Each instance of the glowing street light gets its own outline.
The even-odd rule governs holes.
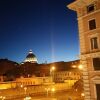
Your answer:
[[[81,96],[84,97],[86,95],[83,93],[81,93]]]
[[[51,91],[54,92],[55,92],[55,88],[52,88]]]
[[[5,96],[1,99],[4,100],[6,97]]]
[[[52,88],[51,89],[51,95],[54,96],[55,91],[56,91],[54,87]]]
[[[21,83],[20,87],[23,88],[23,85]]]
[[[53,65],[50,69],[50,76],[54,70],[55,72],[55,67]]]
[[[50,91],[50,88],[45,88],[47,96],[48,96],[48,92]]]
[[[83,65],[81,63],[79,66],[75,65],[72,65],[72,68],[78,68],[79,70],[83,70]]]
[[[73,64],[72,68],[76,68],[78,66],[74,65]]]
[[[52,70],[54,71],[55,69],[54,65],[51,69]]]
[[[83,70],[83,67],[81,63],[78,67],[80,70]]]
[[[53,82],[54,80],[54,72],[56,68],[53,66],[50,68],[50,77],[51,75]]]
[[[26,94],[27,88],[28,87],[24,87],[25,94]]]
[[[29,96],[27,96],[23,99],[26,100],[30,100],[33,99]]]

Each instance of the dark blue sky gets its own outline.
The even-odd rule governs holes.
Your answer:
[[[37,57],[39,63],[44,63],[46,60],[49,64],[50,62],[65,61],[69,61],[77,59],[77,55],[79,55],[78,30],[76,14],[74,11],[69,10],[66,6],[70,3],[74,1],[75,0],[0,0],[0,58],[7,58],[14,61],[18,62],[22,62],[25,58],[29,50],[32,49],[34,53]]]

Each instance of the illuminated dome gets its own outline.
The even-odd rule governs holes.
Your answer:
[[[33,53],[31,49],[26,57],[25,61],[23,62],[26,62],[37,63],[37,59],[35,55]]]

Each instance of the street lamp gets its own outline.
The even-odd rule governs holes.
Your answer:
[[[24,89],[26,97],[25,96],[24,100],[31,100],[32,98],[31,97],[26,95],[27,93],[27,87],[24,87]],[[23,86],[23,85],[22,84],[22,86]]]
[[[76,65],[72,65],[72,68],[76,68]]]
[[[55,92],[55,88],[52,88],[51,91],[54,92]]]
[[[24,87],[25,94],[26,94],[27,88],[28,87]]]
[[[53,96],[55,92],[56,91],[54,87],[52,88],[51,89],[51,95]]]
[[[33,99],[29,96],[27,96],[23,99],[26,100],[30,100]]]
[[[83,93],[81,93],[81,96],[84,97],[86,95]]]
[[[54,71],[55,69],[54,65],[51,69],[52,70]]]
[[[23,88],[23,85],[21,83],[20,87]]]
[[[45,88],[47,96],[48,96],[48,92],[50,91],[50,88]]]
[[[78,69],[83,70],[83,67],[81,63],[78,67]]]
[[[53,82],[54,80],[54,72],[56,68],[53,66],[50,68],[50,77],[51,75]]]

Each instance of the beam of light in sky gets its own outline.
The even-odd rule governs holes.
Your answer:
[[[53,63],[55,60],[55,55],[54,42],[54,34],[52,30],[51,35],[51,58]]]
[[[55,52],[54,39],[54,27],[53,18],[51,18],[51,25],[50,34],[51,38],[50,36],[51,40],[51,59],[53,63],[55,60]]]

